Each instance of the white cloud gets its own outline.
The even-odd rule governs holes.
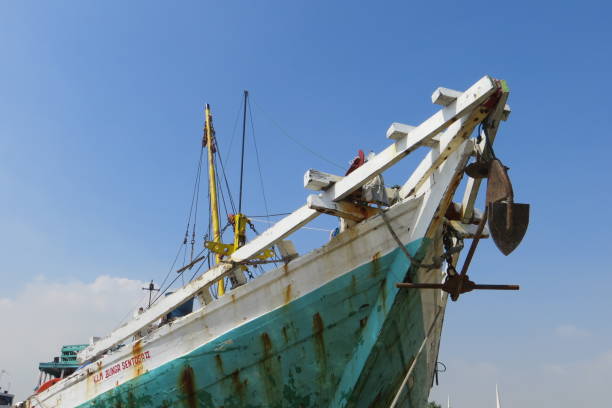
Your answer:
[[[38,362],[51,361],[53,357],[58,355],[62,345],[87,343],[90,337],[95,335],[102,336],[107,334],[125,320],[144,299],[142,288],[144,283],[139,281],[108,276],[101,276],[89,283],[79,281],[61,282],[48,281],[44,276],[39,276],[14,295],[3,293],[0,298],[0,319],[2,326],[0,353],[0,368],[7,371],[11,377],[3,379],[1,386],[5,386],[9,380],[12,384],[11,390],[21,399],[30,394],[38,377]]]
[[[564,338],[575,339],[579,339],[588,337],[592,334],[588,330],[582,329],[570,324],[564,324],[566,325],[561,325],[555,328],[555,334],[560,337]]]

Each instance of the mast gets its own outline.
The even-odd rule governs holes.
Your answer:
[[[209,178],[210,203],[211,209],[211,214],[213,233],[213,242],[217,243],[221,243],[220,225],[219,221],[218,200],[216,184],[216,175],[214,161],[214,154],[216,150],[214,138],[214,131],[212,123],[212,117],[210,105],[206,103],[205,112],[205,142],[208,150]],[[218,295],[220,296],[224,294],[225,290],[223,278],[218,281]],[[221,262],[221,256],[218,252],[215,256],[216,265]]]
[[[246,131],[246,120],[248,97],[248,91],[244,90],[243,114],[242,133],[241,161],[240,176],[239,202],[238,213],[242,214],[242,204],[243,184],[244,162],[245,139]]]

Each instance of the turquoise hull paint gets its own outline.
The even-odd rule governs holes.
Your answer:
[[[336,279],[313,292],[261,317],[243,325],[181,357],[169,362],[83,404],[81,408],[202,407],[353,407],[388,406],[424,337],[420,297],[416,291],[398,291],[393,284],[404,280],[409,264],[404,254],[397,249]],[[429,381],[425,359],[420,358],[415,371],[415,382],[411,389],[410,407],[424,406],[429,392]],[[408,250],[419,258],[427,246],[426,240],[418,240],[407,245]]]

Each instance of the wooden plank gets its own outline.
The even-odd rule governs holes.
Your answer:
[[[507,121],[511,113],[511,108],[507,103],[504,107],[503,113],[501,119],[503,121]]]
[[[411,240],[423,237],[431,238],[435,233],[452,199],[452,197],[463,175],[463,169],[473,150],[474,144],[473,140],[469,139],[463,142],[447,159],[440,167],[437,173],[435,173],[435,180],[431,188],[426,190],[424,194],[424,200],[417,216],[417,220],[411,234]]]
[[[328,201],[317,195],[310,195],[307,201],[307,205],[311,208],[319,212],[347,219],[358,222],[377,214],[378,210],[374,208],[365,206],[359,206],[348,202],[342,201],[340,202]]]
[[[460,123],[460,127],[456,133],[446,144],[444,148],[439,150],[439,154],[435,159],[429,168],[420,178],[412,189],[407,195],[410,195],[416,191],[454,150],[465,140],[470,136],[474,128],[485,118],[489,111],[485,109],[479,109],[474,111],[473,111],[465,121],[456,121],[451,127]]]
[[[478,227],[478,225],[474,224],[466,224],[455,220],[450,221],[453,228],[462,234],[463,234],[465,238],[469,238],[471,239],[475,238]],[[489,230],[487,225],[485,224],[484,228],[481,234],[480,238],[488,238],[490,235]]]
[[[197,294],[204,289],[232,272],[233,266],[226,264],[221,264],[208,271],[204,274],[168,296],[162,297],[153,306],[142,313],[126,324],[113,331],[109,336],[103,338],[79,352],[78,357],[80,362],[89,361],[103,354],[106,350],[119,344],[143,328],[155,322],[163,316],[175,309],[176,307]]]
[[[304,175],[304,187],[311,190],[318,191],[326,189],[334,183],[341,179],[343,177],[332,174],[327,173],[313,169],[309,169]]]
[[[401,123],[393,122],[386,132],[386,136],[388,139],[397,140],[408,135],[416,126],[407,125]]]
[[[459,131],[466,120],[466,118],[461,118],[440,134],[440,145],[431,149],[419,164],[415,170],[399,191],[400,198],[407,198],[409,195],[418,193],[417,184],[422,187],[425,173],[430,173],[430,169],[434,168],[434,164],[438,159],[441,152],[446,150],[450,141],[457,137]],[[452,154],[453,150],[449,153]]]
[[[462,92],[446,88],[440,87],[434,91],[431,97],[432,103],[437,104],[443,106],[447,106],[449,105],[462,95]]]
[[[470,177],[468,179],[462,202],[462,221],[468,223],[473,217],[473,212],[474,206],[482,180],[483,179],[474,179]],[[487,126],[490,142],[493,143],[497,134],[500,122],[506,114],[506,102],[509,96],[509,91],[506,89],[502,94],[499,101],[484,125]],[[485,152],[486,144],[486,139],[483,133],[478,148],[486,159],[487,155]]]
[[[483,102],[498,89],[498,85],[489,77],[485,76],[460,96],[457,100],[433,115],[410,132],[360,167],[330,187],[325,193],[327,197],[335,201],[342,200],[371,179],[396,163],[411,152],[424,145],[424,143],[456,121],[460,117],[469,113]]]
[[[262,250],[271,246],[276,242],[286,237],[298,229],[318,216],[319,212],[304,205],[290,215],[284,218],[255,238],[247,243],[232,254],[229,260],[235,262],[241,262],[250,258]]]
[[[408,125],[400,123],[394,122],[388,129],[386,135],[387,139],[398,140],[403,137],[407,136],[412,130],[416,128],[415,126]],[[423,144],[432,147],[436,145],[439,141],[437,136],[435,136],[428,140],[429,141],[424,141]]]

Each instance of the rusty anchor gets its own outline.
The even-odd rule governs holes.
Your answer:
[[[447,277],[443,283],[414,283],[408,282],[396,283],[396,288],[429,289],[440,289],[448,293],[453,301],[457,301],[460,295],[475,290],[519,290],[519,285],[477,284],[469,279],[467,272],[485,226],[488,220],[490,233],[498,249],[505,255],[510,254],[521,242],[526,232],[529,221],[529,204],[514,203],[514,195],[511,181],[507,173],[507,169],[495,155],[485,125],[483,129],[487,144],[490,159],[486,160],[479,156],[475,163],[468,165],[464,171],[472,178],[487,178],[486,207],[468,252],[460,273],[455,270],[453,266],[449,265]]]
[[[507,169],[498,158],[493,158],[489,164],[486,200],[487,210],[489,214],[489,219],[488,224],[492,238],[499,250],[505,255],[510,254],[521,242],[527,230],[529,222],[529,204],[514,203],[514,195],[512,185],[507,173]]]
[[[452,301],[457,301],[460,295],[475,290],[518,290],[521,288],[517,285],[491,284],[477,284],[469,279],[467,272],[483,231],[487,218],[489,208],[487,207],[484,212],[483,216],[479,223],[474,239],[473,239],[460,273],[457,273],[452,265],[449,265],[447,277],[443,283],[409,283],[411,282],[396,283],[396,288],[425,289],[440,289],[446,292],[450,295]]]

